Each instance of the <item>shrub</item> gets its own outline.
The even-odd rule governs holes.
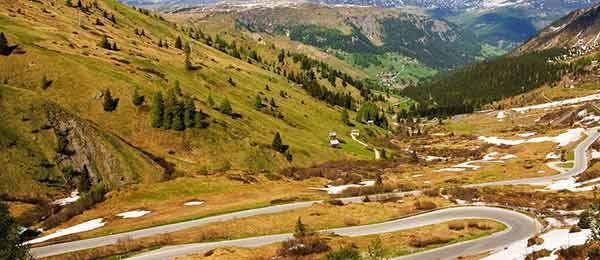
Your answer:
[[[104,90],[103,101],[102,103],[104,111],[109,112],[111,112],[115,110],[118,104],[119,100],[118,98],[113,98],[111,93],[109,89]]]
[[[281,247],[278,251],[279,256],[288,256],[292,257],[299,256],[303,256],[318,253],[322,253],[328,251],[330,248],[325,241],[321,238],[315,235],[311,235],[309,236],[305,236],[298,238],[293,239],[283,242]]]
[[[359,251],[353,248],[349,247],[345,247],[329,253],[328,253],[325,258],[327,260],[361,260],[361,256]]]
[[[95,185],[87,192],[82,194],[81,198],[75,202],[66,206],[59,212],[49,217],[41,224],[44,229],[50,229],[57,226],[62,223],[71,218],[82,213],[84,211],[90,208],[97,203],[104,200],[104,196],[107,191],[105,186],[101,183]]]
[[[454,223],[449,223],[448,226],[449,229],[457,231],[462,230],[466,229],[465,228],[465,225],[462,223],[456,222],[452,222]]]
[[[473,228],[481,230],[489,230],[493,228],[488,224],[486,223],[474,222],[476,221],[472,221],[468,223],[468,227],[471,228]]]
[[[417,210],[429,210],[437,208],[437,206],[434,202],[427,200],[419,200],[415,202],[414,205]]]
[[[344,220],[345,225],[350,226],[356,226],[360,224],[360,220],[355,218],[349,217],[345,217]]]
[[[578,223],[576,225],[582,229],[588,229],[591,227],[592,217],[593,217],[590,211],[589,210],[585,210],[580,214]]]
[[[411,236],[409,241],[409,245],[413,247],[420,248],[426,247],[432,245],[443,244],[447,243],[451,241],[451,239],[447,237],[433,236]]]
[[[575,225],[571,226],[571,227],[569,231],[569,233],[577,233],[581,231],[582,230],[579,226]]]
[[[550,256],[551,252],[550,251],[546,249],[541,249],[543,250],[540,250],[533,252],[526,256],[525,260],[536,260],[540,258],[544,258],[545,257]]]
[[[53,81],[48,79],[46,75],[43,75],[42,80],[41,78],[40,84],[41,88],[45,90],[46,89],[50,87],[50,86],[53,82]]]
[[[527,244],[528,248],[529,247],[536,245],[540,245],[544,243],[544,241],[541,237],[537,236],[535,236],[533,237],[528,239]]]

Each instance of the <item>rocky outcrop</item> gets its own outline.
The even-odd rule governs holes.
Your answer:
[[[100,129],[91,123],[62,110],[50,104],[46,106],[48,122],[56,134],[58,146],[56,162],[63,167],[70,166],[78,172],[87,173],[91,184],[103,182],[111,188],[132,183],[160,181],[165,178],[164,169],[145,154],[124,142],[117,137]]]

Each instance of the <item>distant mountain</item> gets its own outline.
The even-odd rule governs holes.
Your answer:
[[[554,48],[574,48],[579,49],[579,52],[588,52],[597,48],[600,44],[600,5],[596,5],[592,7],[577,10],[551,24],[514,51],[517,54]]]
[[[442,9],[456,11],[462,11],[478,9],[486,9],[515,6],[534,8],[538,10],[574,9],[586,7],[593,3],[598,2],[597,0],[393,0],[298,0],[294,1],[286,0],[123,0],[123,2],[132,5],[151,5],[155,6],[162,5],[197,5],[214,4],[239,5],[268,6],[287,4],[288,5],[307,3],[313,3],[331,5],[349,5],[364,6],[395,7],[412,6],[430,9]]]

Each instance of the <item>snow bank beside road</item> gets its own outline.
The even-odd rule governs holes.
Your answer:
[[[536,245],[529,247],[527,245],[527,239],[516,242],[506,248],[496,252],[487,257],[483,258],[483,260],[511,260],[524,259],[530,253],[544,249],[546,249],[552,252],[551,256],[542,259],[557,259],[557,255],[554,255],[558,249],[569,246],[583,245],[591,234],[591,230],[585,229],[576,233],[569,233],[569,229],[560,229],[558,230],[553,230],[547,233],[541,235],[541,237],[544,241],[544,243],[540,245]]]
[[[32,244],[44,242],[52,239],[64,236],[82,232],[93,230],[101,227],[105,225],[102,218],[97,218],[99,219],[94,219],[71,227],[59,230],[49,235],[41,237],[26,242],[23,244]]]

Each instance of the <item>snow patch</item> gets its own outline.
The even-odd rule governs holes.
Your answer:
[[[517,135],[520,137],[526,138],[529,137],[533,136],[537,133],[535,132],[528,132],[519,134]]]
[[[544,240],[544,244],[527,247],[527,239],[522,240],[514,243],[502,250],[498,251],[487,257],[483,258],[483,260],[505,260],[509,259],[513,260],[520,259],[524,259],[530,253],[544,249],[546,249],[552,252],[551,256],[543,259],[556,259],[556,250],[570,246],[584,245],[591,233],[591,229],[585,229],[576,233],[569,233],[569,229],[559,229],[557,230],[553,230],[540,236]]]
[[[497,121],[503,121],[506,116],[505,113],[505,111],[499,111],[496,118],[499,120]]]
[[[545,157],[545,159],[559,159],[561,156],[559,154],[551,152],[552,153],[548,153]]]
[[[339,194],[343,192],[345,190],[349,188],[356,187],[363,187],[374,186],[375,182],[376,181],[364,181],[357,184],[353,184],[341,185],[337,186],[327,185],[326,188],[311,188],[313,189],[325,191],[329,194]]]
[[[134,211],[129,211],[117,214],[116,216],[117,216],[121,217],[125,219],[130,218],[138,218],[150,213],[150,211],[142,210],[132,210]]]
[[[70,196],[66,198],[60,199],[57,200],[53,202],[53,204],[61,206],[64,206],[75,202],[80,199],[79,193],[76,189],[75,191],[71,192]]]
[[[563,147],[575,141],[579,140],[586,130],[582,128],[577,128],[575,129],[571,129],[566,132],[554,137],[539,137],[528,139],[513,139],[515,140],[508,139],[504,139],[492,136],[488,137],[484,136],[480,136],[478,139],[491,144],[498,145],[517,145],[525,143],[530,143],[553,142],[558,143],[558,147]]]
[[[600,94],[596,94],[592,95],[576,98],[569,99],[541,104],[512,109],[513,111],[522,112],[526,112],[530,110],[541,109],[546,109],[563,106],[568,105],[578,104],[579,103],[600,100]]]
[[[28,241],[23,244],[33,244],[47,241],[56,238],[72,234],[93,230],[101,227],[105,225],[102,218],[97,218],[99,219],[94,219],[68,228],[57,230],[55,233]]]
[[[197,201],[189,201],[184,203],[184,206],[198,206],[204,204],[204,201],[199,201],[195,200]]]

